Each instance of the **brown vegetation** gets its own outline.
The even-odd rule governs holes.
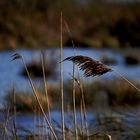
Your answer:
[[[70,45],[69,41],[72,37],[77,46],[107,47],[132,46],[140,46],[139,29],[140,31],[140,16],[139,11],[140,3],[125,4],[119,3],[120,4],[106,3],[96,3],[89,0],[86,4],[82,4],[74,0],[67,2],[63,0],[61,2],[56,0],[52,2],[48,0],[42,0],[41,2],[38,0],[33,1],[29,0],[26,0],[23,2],[16,0],[10,0],[12,1],[4,0],[0,1],[0,43],[1,49],[12,49],[22,47],[46,47],[58,46],[59,44],[60,37],[58,33],[60,31],[58,23],[60,15],[60,11],[63,11],[64,18],[68,22],[72,32],[70,36],[65,29],[63,39],[64,45]]]

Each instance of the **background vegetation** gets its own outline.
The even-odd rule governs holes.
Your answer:
[[[84,1],[73,0],[69,1],[61,0],[62,1],[56,0],[52,1],[48,0],[41,0],[43,1],[35,0],[23,0],[25,1],[17,0],[1,0],[0,3],[0,49],[13,49],[26,46],[30,48],[35,47],[55,47],[59,45],[60,39],[60,12],[63,11],[63,15],[69,26],[71,30],[71,37],[65,30],[63,41],[65,46],[71,46],[71,38],[73,38],[75,45],[87,47],[121,47],[140,46],[140,11],[139,13],[140,4],[135,2],[129,3],[124,2],[116,3],[112,2],[92,1],[90,0]]]

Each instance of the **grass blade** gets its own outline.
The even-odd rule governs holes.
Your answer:
[[[65,140],[65,129],[64,114],[64,99],[63,84],[63,65],[62,64],[63,54],[62,50],[63,52],[63,15],[61,11],[60,24],[61,35],[61,39],[60,54],[60,63],[61,61],[60,66],[60,83],[61,97],[61,112],[62,126],[62,136],[63,140]]]

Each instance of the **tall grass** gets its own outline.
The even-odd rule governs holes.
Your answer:
[[[74,63],[78,63],[82,70],[85,70],[85,75],[88,76],[92,76],[101,75],[107,72],[112,70],[104,65],[95,60],[91,60],[90,58],[81,56],[75,56],[75,49],[74,51],[74,56],[72,57],[67,58],[64,60],[70,60],[74,62],[73,65],[72,72],[73,72],[72,79],[73,79],[72,84],[72,103],[73,107],[74,123],[74,129],[75,139],[77,140],[82,138],[83,139],[89,140],[90,136],[88,130],[86,107],[85,96],[82,83],[79,78],[78,80],[75,76],[75,65]],[[39,115],[40,117],[42,112],[45,121],[42,125],[40,118],[39,120],[39,124],[38,125],[40,126],[47,127],[47,124],[52,134],[51,139],[53,139],[53,137],[57,140],[59,140],[59,138],[56,134],[52,125],[50,110],[50,106],[48,94],[44,68],[45,64],[44,63],[43,56],[41,55],[42,68],[43,76],[43,81],[45,90],[47,106],[48,116],[46,115],[40,100],[38,96],[38,92],[32,80],[29,72],[25,62],[23,56],[17,53],[13,56],[13,60],[17,59],[21,59],[27,74],[35,98],[37,102],[37,108],[39,108]],[[63,15],[61,11],[60,26],[60,30],[61,28],[60,35],[61,39],[60,44],[60,82],[61,102],[61,118],[62,122],[61,123],[62,139],[64,140],[66,139],[65,120],[64,102],[63,77],[63,66],[62,62],[63,58]],[[81,130],[78,131],[76,104],[76,82],[80,90],[80,104],[81,126]],[[16,127],[17,129],[16,122],[16,107],[14,106],[14,112],[13,133],[15,140],[17,140],[17,134]],[[132,86],[139,91],[140,91],[140,89],[138,88],[128,80],[120,74],[116,73],[120,76]],[[43,135],[45,135],[44,130],[41,130],[41,127],[39,129],[39,140],[43,140]],[[7,123],[5,124],[4,139],[6,139],[6,127]],[[69,33],[70,33],[70,31],[68,26],[65,20],[65,25]],[[107,133],[104,135],[107,136],[109,140],[111,140],[111,136]],[[36,117],[37,113],[35,110],[35,119],[34,117],[35,122],[34,127],[36,124]],[[35,133],[36,133],[35,127],[34,129],[34,139],[36,139]],[[15,96],[15,92],[13,92],[14,94],[14,105],[16,101]],[[74,50],[74,43],[72,39],[73,48]],[[49,139],[49,136],[46,136],[46,139]],[[70,132],[70,126],[68,130]],[[70,137],[70,133],[68,134]]]
[[[61,36],[60,34],[61,39],[59,40],[61,40],[60,49],[60,63],[61,61],[60,66],[60,83],[61,97],[61,112],[62,126],[62,134],[63,140],[65,140],[65,128],[64,115],[65,115],[64,112],[64,99],[63,84],[63,66],[62,62],[63,58],[63,51],[62,53],[63,47],[63,13],[61,12],[60,22]]]
[[[83,121],[85,125],[86,137],[87,140],[89,140],[88,134],[88,130],[87,117],[86,110],[85,97],[83,90],[83,87],[81,82],[79,81],[81,80],[76,79],[78,80],[76,80],[78,85],[80,89],[81,97],[81,106],[84,117],[84,121]],[[83,132],[84,132],[84,131],[83,130]]]
[[[75,79],[74,81],[75,77],[75,64],[73,64],[73,73],[72,78],[73,76],[72,89],[72,96],[73,108],[74,122],[75,134],[76,140],[78,140],[78,136],[77,125],[77,117],[76,113],[77,115],[76,110],[75,97],[75,89],[76,91],[75,84]]]
[[[13,127],[14,132],[13,132],[15,140],[19,139],[17,137],[17,132],[16,119],[16,105],[15,107],[16,102],[15,89],[13,87],[13,101],[14,107],[13,105],[14,109],[14,114]]]
[[[45,59],[43,56],[43,51],[41,54],[41,62],[42,66],[43,78],[44,87],[46,98],[47,106],[48,118],[51,124],[52,121],[51,118],[50,108],[50,104],[48,94],[47,84],[46,81],[45,68],[45,61],[44,63]],[[51,133],[51,139],[53,139],[53,135]]]
[[[11,60],[19,59],[23,60],[22,61],[28,76],[30,84],[34,94],[34,96],[38,104],[38,106],[40,109],[45,119],[45,120],[47,123],[50,129],[50,130],[52,133],[55,139],[58,140],[58,138],[50,122],[47,117],[43,108],[37,94],[37,91],[33,83],[29,73],[25,62],[23,56],[17,53],[12,56],[14,58]]]
[[[77,119],[76,106],[75,99],[76,95],[75,97],[76,92],[75,83],[75,65],[73,62],[73,67],[72,71],[73,75],[72,73],[72,80],[73,78],[72,83],[72,95],[73,109],[74,121],[75,135],[75,139],[78,140],[78,134],[77,125],[78,127],[77,123]],[[66,29],[68,33],[70,38],[71,38],[72,45],[74,54],[74,57],[76,55],[75,48],[75,46],[74,41],[73,41],[71,32],[67,22],[65,21],[67,20],[64,20],[64,24]]]

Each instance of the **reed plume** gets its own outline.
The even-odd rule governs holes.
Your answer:
[[[93,76],[93,77],[98,75],[99,76],[105,74],[105,73],[113,71],[118,75],[124,80],[137,90],[140,94],[140,89],[137,87],[131,82],[121,74],[115,70],[108,67],[99,61],[98,61],[86,56],[78,55],[80,56],[75,56],[67,57],[67,58],[62,61],[64,61],[68,60],[71,61],[76,64],[81,68],[79,69],[84,71],[84,74],[86,77]]]
[[[110,71],[112,71],[112,69],[108,67],[99,61],[97,61],[91,58],[86,56],[81,56],[82,55],[78,56],[74,56],[68,57],[67,58],[62,61],[64,61],[68,60],[71,61],[76,64],[81,68],[79,69],[84,71],[84,75],[87,77],[91,76],[95,76],[97,75],[99,76],[104,74]]]

